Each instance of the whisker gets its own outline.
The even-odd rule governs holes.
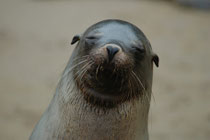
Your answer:
[[[134,80],[132,81],[134,81],[136,85],[139,85],[136,87],[134,87],[132,83],[132,88],[134,89],[138,87],[138,86],[142,86],[140,85],[139,84],[139,83],[134,74],[132,72],[131,75],[132,76]],[[139,90],[138,88],[137,90]]]
[[[137,80],[143,89],[144,94],[142,95],[144,95],[143,98],[145,96],[146,97],[148,102],[151,100],[149,98],[147,92],[145,92],[146,90],[138,76],[136,75],[134,71],[132,71],[132,75],[133,75],[136,80],[137,78]]]
[[[78,57],[72,60],[72,62],[76,61],[77,60],[84,59],[89,57],[89,55],[83,55],[85,56]]]
[[[98,73],[100,66],[99,64],[96,70],[96,80],[98,80]]]
[[[142,83],[141,81],[135,73],[136,72],[132,71],[133,75],[134,75],[141,85],[143,89],[144,91],[145,89],[145,88]]]
[[[147,93],[143,94],[146,95],[148,102],[150,102],[150,98],[148,94]],[[142,72],[140,71],[139,77],[141,78],[141,76]],[[146,93],[146,90],[145,91]]]
[[[134,93],[133,92],[133,84],[132,86],[131,82],[129,78],[128,83],[131,91],[129,92],[131,92],[130,94],[132,97]],[[126,98],[128,98],[125,100],[129,99],[129,94],[126,94]]]
[[[88,61],[89,60],[84,60],[80,62],[71,67],[67,72],[66,71],[62,77],[64,77],[75,68],[80,65]]]
[[[77,80],[77,79],[81,74],[82,71],[86,69],[85,68],[92,62],[90,60],[88,63],[83,66],[80,70],[75,73],[75,77],[76,75],[75,80]]]
[[[90,65],[94,64],[94,62],[91,63],[90,62],[88,66],[87,66],[83,72],[81,72],[80,82],[81,80],[84,76],[85,74],[88,70],[87,68],[86,70],[86,68],[92,66]]]

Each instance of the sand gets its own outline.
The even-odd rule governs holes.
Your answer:
[[[135,24],[142,29],[149,39],[155,52],[160,56],[160,67],[154,69],[153,96],[149,121],[150,140],[210,140],[210,32],[210,11],[205,11],[194,9],[181,7],[168,2],[134,1],[75,1],[71,0],[67,1],[21,0],[17,1],[9,0],[5,2],[0,1],[0,140],[21,140],[28,139],[36,123],[48,105],[53,95],[60,76],[69,58],[74,47],[70,45],[73,35],[82,33],[86,28],[94,23],[104,19],[115,18],[126,20]]]

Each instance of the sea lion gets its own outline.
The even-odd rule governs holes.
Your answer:
[[[99,22],[88,28],[81,36],[77,35],[73,38],[71,44],[78,43],[73,52],[57,87],[54,97],[47,110],[43,115],[32,133],[30,140],[110,140],[148,140],[148,132],[147,128],[149,107],[152,88],[153,62],[158,66],[159,60],[158,56],[154,53],[148,40],[141,30],[134,25],[125,21],[112,19]]]

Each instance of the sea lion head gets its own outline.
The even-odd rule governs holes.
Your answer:
[[[104,107],[111,108],[116,106],[124,102],[128,102],[137,99],[145,97],[150,97],[150,95],[145,95],[151,92],[152,81],[153,61],[157,67],[158,66],[159,60],[158,56],[152,52],[151,46],[147,38],[139,28],[132,24],[125,21],[119,20],[105,20],[95,24],[90,27],[80,36],[75,36],[72,41],[72,45],[78,41],[79,41],[73,53],[73,56],[70,60],[72,64],[73,69],[72,71],[74,80],[78,88],[84,96],[85,100],[89,103],[100,107]]]

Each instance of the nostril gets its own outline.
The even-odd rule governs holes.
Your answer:
[[[111,61],[116,53],[119,51],[119,48],[114,47],[110,46],[108,46],[106,47],[109,59],[109,61]]]

